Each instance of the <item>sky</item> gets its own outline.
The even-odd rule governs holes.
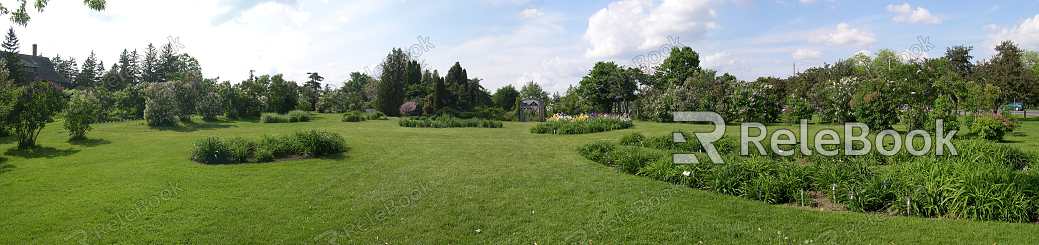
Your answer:
[[[125,48],[143,54],[149,42],[159,46],[172,42],[178,53],[186,53],[198,59],[205,77],[236,83],[247,78],[251,69],[258,74],[280,74],[301,84],[307,80],[307,72],[318,72],[332,88],[342,86],[352,72],[377,73],[375,67],[394,48],[402,48],[422,62],[424,69],[439,70],[442,76],[457,61],[471,78],[479,77],[483,86],[491,90],[510,84],[518,88],[532,80],[548,91],[564,93],[570,85],[577,85],[597,61],[612,61],[622,66],[657,65],[673,46],[688,46],[700,54],[701,66],[751,81],[759,77],[788,77],[798,70],[846,59],[860,52],[870,55],[885,47],[908,57],[940,57],[948,47],[959,45],[973,46],[975,60],[991,59],[997,44],[1009,39],[1025,50],[1039,50],[1039,0],[995,1],[930,1],[754,0],[585,0],[563,1],[537,0],[439,1],[391,0],[190,0],[168,1],[108,0],[104,11],[91,10],[78,1],[51,1],[41,14],[30,8],[32,18],[26,27],[3,22],[13,26],[21,44],[21,53],[31,53],[31,44],[38,44],[41,56],[75,57],[80,63],[93,51],[109,68]],[[8,9],[17,1],[0,0]]]

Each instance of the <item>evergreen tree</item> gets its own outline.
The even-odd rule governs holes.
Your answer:
[[[381,64],[383,71],[380,78],[381,82],[377,90],[376,109],[390,116],[399,116],[399,106],[404,103],[404,83],[406,79],[406,70],[408,66],[409,58],[408,54],[398,48],[394,48],[387,56]]]
[[[451,99],[446,106],[453,108],[460,111],[468,111],[470,108],[469,99],[470,95],[468,87],[468,80],[466,71],[461,67],[459,62],[457,62],[449,69],[448,73],[445,77],[445,85],[448,86],[452,94]]]
[[[76,66],[74,57],[68,60],[64,60],[59,54],[52,58],[52,60],[56,72],[70,81],[73,81],[74,77],[77,72],[75,68]]]
[[[158,74],[159,70],[160,63],[157,52],[153,44],[149,43],[146,50],[145,56],[141,70],[142,78],[143,82],[159,82],[163,81]]]
[[[98,72],[96,71],[97,65],[96,57],[93,50],[86,60],[84,60],[81,66],[82,68],[77,75],[76,75],[72,85],[73,88],[81,86],[88,87],[93,86]]]
[[[141,81],[141,76],[140,57],[136,49],[131,52],[128,58],[129,61],[128,66],[124,67],[125,71],[125,79],[127,79],[129,84],[134,85],[138,85]]]
[[[448,99],[451,95],[446,86],[443,78],[432,76],[431,79],[434,80],[433,88],[429,95],[426,97],[423,110],[427,114],[432,115],[444,113],[444,109],[448,101]]]
[[[174,53],[173,48],[171,43],[167,43],[166,45],[163,45],[158,57],[158,64],[157,69],[156,76],[159,81],[167,81],[167,74],[172,74],[177,72],[177,66],[178,56]]]
[[[5,40],[2,44],[2,46],[4,53],[1,58],[8,62],[6,62],[5,66],[9,73],[8,77],[14,81],[16,85],[28,84],[29,80],[26,75],[26,72],[21,61],[21,56],[18,52],[20,47],[19,41],[12,26],[6,34]]]
[[[106,71],[103,61],[99,60],[98,64],[95,68],[96,75],[94,79],[94,84],[95,84],[97,88],[101,88],[108,87],[104,84],[103,77],[105,75]]]

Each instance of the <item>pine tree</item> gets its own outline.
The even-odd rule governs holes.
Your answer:
[[[162,49],[159,54],[158,61],[159,62],[156,75],[160,81],[166,81],[167,75],[174,75],[174,73],[179,72],[176,68],[178,57],[174,52],[171,42],[166,44],[167,45],[163,45]]]
[[[95,75],[94,81],[96,85],[98,88],[102,88],[106,87],[103,80],[103,76],[105,75],[106,70],[103,61],[99,60],[99,62],[96,68],[95,69],[96,74]]]
[[[158,70],[160,63],[158,59],[157,52],[153,44],[149,43],[146,52],[143,64],[141,68],[142,80],[145,82],[161,82],[162,80],[158,75]]]
[[[75,88],[81,86],[87,87],[95,85],[95,81],[98,72],[96,70],[97,65],[95,53],[92,51],[90,55],[86,60],[84,60],[81,66],[82,68],[76,76],[72,86]]]
[[[376,103],[376,108],[390,116],[399,116],[399,106],[404,103],[404,89],[405,75],[409,60],[408,55],[398,48],[394,48],[387,56],[382,63],[383,71],[380,78],[381,82],[377,90]]]
[[[21,61],[21,55],[18,54],[20,45],[12,26],[7,33],[2,46],[4,53],[0,57],[7,61],[5,66],[9,72],[9,76],[7,76],[16,82],[14,83],[19,85],[28,83],[29,81]]]
[[[133,85],[138,85],[141,81],[141,76],[140,57],[136,49],[131,52],[128,58],[129,62],[128,66],[124,67],[126,74],[125,79],[127,79],[128,84]]]

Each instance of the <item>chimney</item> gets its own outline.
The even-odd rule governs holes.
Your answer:
[[[37,44],[33,44],[32,59],[33,63],[36,63],[37,49]]]

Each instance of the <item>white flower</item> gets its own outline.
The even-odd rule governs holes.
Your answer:
[[[684,171],[682,174],[685,176],[690,176],[691,172],[689,171]]]
[[[476,230],[477,233],[481,233],[482,231],[479,229]]]

